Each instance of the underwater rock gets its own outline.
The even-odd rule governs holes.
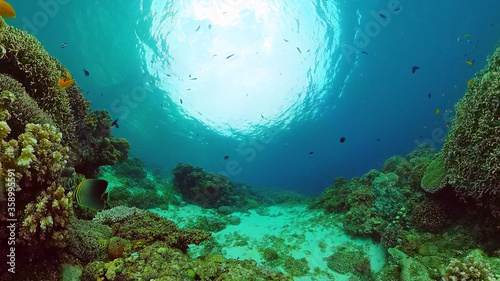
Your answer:
[[[400,280],[403,281],[431,281],[432,279],[430,278],[424,265],[420,263],[415,259],[410,257],[403,252],[399,250],[394,248],[389,248],[388,252],[401,267]]]
[[[113,237],[109,240],[108,247],[108,255],[111,260],[118,258],[123,257],[125,249],[127,245],[130,245],[130,241],[127,240],[119,237]]]

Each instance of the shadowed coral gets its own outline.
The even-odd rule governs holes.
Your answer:
[[[412,216],[412,220],[415,226],[419,229],[423,231],[432,232],[438,232],[442,230],[449,225],[450,221],[445,211],[446,211],[439,203],[429,200],[425,200],[416,207],[413,212]]]
[[[335,247],[333,255],[323,259],[327,262],[327,266],[331,269],[337,272],[344,274],[351,273],[359,277],[363,280],[369,280],[372,276],[370,261],[367,255],[364,250],[360,247],[350,243],[342,246]]]
[[[211,234],[203,231],[193,230],[181,230],[171,221],[151,212],[145,211],[126,218],[119,222],[112,225],[114,231],[114,235],[129,240],[152,239],[166,242],[172,247],[178,248],[184,252],[188,249],[188,244],[194,244],[198,245],[209,238]]]
[[[20,237],[25,240],[29,245],[46,246],[56,246],[61,247],[65,246],[68,238],[68,233],[67,228],[71,219],[72,211],[71,205],[72,203],[72,193],[65,194],[64,189],[60,186],[53,184],[47,189],[40,194],[35,202],[27,204],[24,211],[24,216],[21,224],[20,233]]]
[[[488,197],[497,197],[500,193],[500,72],[500,47],[489,59],[487,66],[475,76],[469,86],[465,95],[456,105],[456,117],[453,121],[448,140],[443,147],[444,164],[448,171],[449,181],[461,197],[466,197],[470,196],[481,201],[488,206],[498,205],[498,199],[492,203]],[[489,193],[493,196],[485,196]]]
[[[9,75],[21,84],[32,99],[37,103],[39,108],[49,115],[53,119],[57,126],[66,137],[72,136],[74,132],[73,124],[74,120],[68,101],[65,90],[57,85],[60,74],[55,58],[51,57],[36,38],[26,32],[11,26],[5,25],[0,30],[1,35],[2,33],[0,44],[5,48],[6,52],[4,56],[0,58],[0,72],[4,73]]]
[[[110,227],[92,221],[80,220],[73,218],[69,227],[69,235],[68,248],[69,252],[85,263],[92,261],[102,260],[101,261],[107,260],[108,254],[108,243],[111,236],[112,230]]]
[[[84,120],[77,125],[78,137],[79,142],[72,144],[72,148],[69,161],[70,165],[74,166],[77,173],[81,173],[87,177],[94,177],[100,166],[109,165],[113,165],[117,162],[125,161],[128,157],[128,151],[130,148],[130,144],[126,139],[116,138],[110,135],[112,119],[108,111],[104,110],[97,110],[89,113]]]
[[[444,160],[442,154],[440,154],[428,165],[422,179],[421,185],[424,190],[430,193],[434,193],[442,188],[446,185],[446,177],[447,173],[444,164]]]

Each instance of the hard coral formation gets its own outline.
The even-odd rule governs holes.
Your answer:
[[[500,280],[499,267],[500,263],[500,259],[492,260],[493,264],[491,264],[487,257],[479,250],[472,250],[464,259],[452,259],[446,268],[443,277],[442,281],[457,281],[461,280],[468,281],[495,281]]]
[[[429,193],[433,193],[443,188],[446,184],[446,177],[447,173],[444,164],[444,160],[442,154],[439,154],[427,167],[423,176],[421,184],[422,188]]]
[[[26,205],[20,231],[20,237],[25,240],[27,244],[41,246],[56,246],[61,247],[66,246],[68,235],[67,226],[69,225],[72,213],[72,192],[66,194],[64,188],[53,183],[49,188],[41,193],[34,202]]]
[[[65,90],[56,84],[59,79],[60,73],[57,60],[49,55],[37,39],[26,32],[5,24],[4,23],[0,29],[0,44],[6,49],[5,54],[0,59],[0,72],[10,76],[22,85],[31,98],[37,103],[38,107],[52,118],[65,137],[66,142],[74,133],[74,129],[73,125],[74,121]]]
[[[144,211],[117,222],[112,225],[114,235],[129,240],[152,239],[156,241],[164,241],[171,247],[177,248],[185,252],[188,248],[189,243],[198,245],[209,238],[211,234],[203,231],[193,230],[182,230],[178,229],[175,223],[149,211]]]
[[[500,140],[498,136],[500,136],[500,47],[489,59],[487,66],[474,77],[465,95],[456,105],[456,117],[452,124],[448,139],[443,148],[444,164],[448,171],[449,180],[461,197],[473,197],[485,205],[490,206],[498,205],[500,193]],[[496,197],[493,200],[487,197]],[[497,211],[500,218],[500,211]]]
[[[108,244],[112,233],[112,229],[105,225],[92,221],[80,220],[73,218],[69,228],[69,232],[68,251],[74,256],[84,263],[88,263],[92,261],[105,261],[108,257]]]
[[[81,173],[87,177],[94,177],[100,166],[109,165],[113,165],[117,162],[125,161],[128,157],[128,152],[130,148],[130,144],[126,139],[120,138],[116,138],[110,135],[112,119],[108,111],[104,110],[97,110],[89,113],[86,118],[77,124],[78,136],[78,141],[72,144],[72,148],[69,162],[75,169],[77,173]]]

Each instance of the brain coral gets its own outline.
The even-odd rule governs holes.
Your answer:
[[[444,164],[448,171],[449,181],[455,188],[458,194],[463,197],[470,196],[476,199],[480,199],[487,194],[499,196],[500,192],[500,74],[500,49],[499,47],[489,59],[487,66],[477,74],[470,84],[466,94],[456,105],[456,118],[453,122],[447,141],[443,148]]]

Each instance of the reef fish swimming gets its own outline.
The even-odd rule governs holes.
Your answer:
[[[0,16],[4,17],[5,18],[15,18],[16,16],[15,10],[13,8],[9,3],[3,0],[0,0]]]
[[[108,184],[107,180],[88,179],[84,179],[75,189],[74,196],[76,201],[79,205],[84,207],[89,208],[96,210],[101,210],[105,208],[107,201],[108,195],[106,191]]]
[[[414,66],[413,65],[412,70],[413,75],[416,71],[417,70],[421,68],[418,66]]]
[[[66,72],[66,77],[61,78],[59,81],[59,86],[65,88],[71,86],[74,82],[74,81],[71,76],[69,72]]]

